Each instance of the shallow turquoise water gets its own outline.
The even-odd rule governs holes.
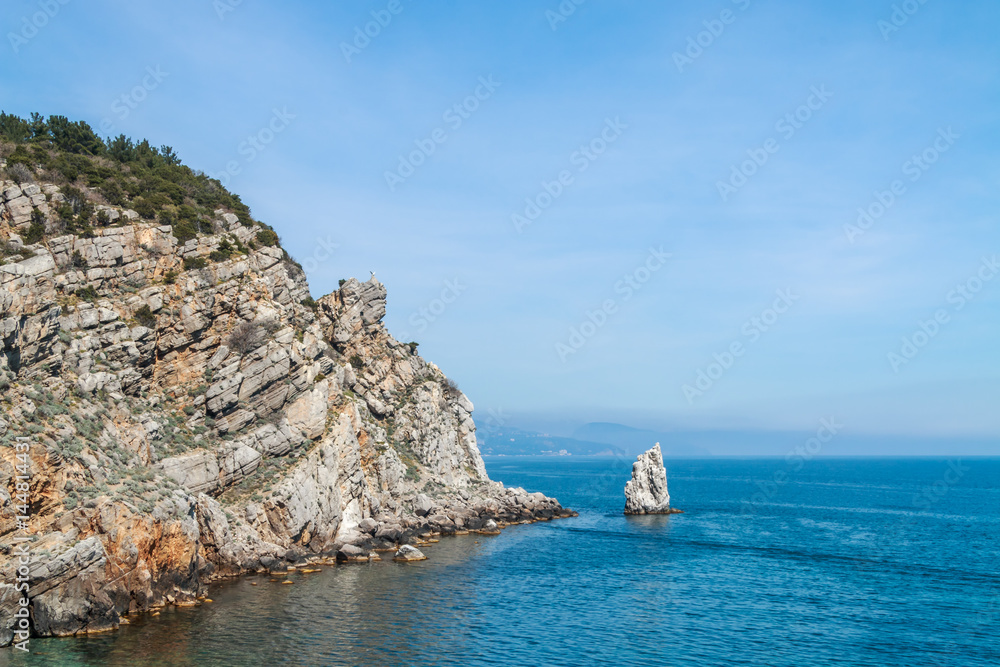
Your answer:
[[[345,566],[295,578],[295,586],[281,586],[259,576],[212,588],[213,604],[143,618],[118,633],[66,640],[32,640],[33,656],[0,655],[12,664],[57,665],[382,665],[999,665],[1000,657],[1000,460],[814,460],[800,467],[781,460],[668,461],[672,502],[687,513],[665,517],[623,517],[623,490],[631,462],[575,457],[538,459],[488,458],[490,477],[552,495],[581,513],[578,518],[510,528],[498,537],[448,537],[426,550],[429,560],[419,563]]]

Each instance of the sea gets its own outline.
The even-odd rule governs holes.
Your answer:
[[[404,564],[385,562],[324,568],[322,572],[292,575],[293,585],[282,585],[265,576],[250,576],[211,587],[211,603],[136,617],[118,632],[66,639],[32,639],[28,656],[3,648],[0,661],[18,665],[184,666],[361,665],[679,665],[1000,666],[1000,458],[719,459],[667,461],[671,502],[683,515],[627,517],[621,511],[632,462],[621,457],[564,457],[493,457],[486,459],[490,478],[554,496],[580,514],[575,518],[508,527],[498,536],[449,536],[426,548],[427,561]]]

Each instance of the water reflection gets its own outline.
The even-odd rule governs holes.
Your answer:
[[[293,573],[287,579],[295,583],[287,586],[269,576],[253,576],[211,587],[211,602],[195,608],[165,608],[158,616],[140,615],[118,632],[70,639],[33,639],[31,656],[0,653],[0,660],[13,665],[137,665],[204,666],[244,664],[267,665],[304,665],[375,664],[389,658],[402,664],[425,664],[430,656],[466,653],[475,631],[474,606],[482,602],[475,590],[474,562],[506,540],[502,537],[462,536],[447,539],[426,548],[431,560],[404,564],[393,563],[389,552],[381,563],[323,567],[322,573]]]

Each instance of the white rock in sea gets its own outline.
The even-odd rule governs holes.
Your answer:
[[[413,561],[426,560],[426,556],[418,549],[410,545],[403,544],[395,554],[393,560],[403,562],[409,562]]]
[[[670,508],[666,472],[659,443],[656,443],[653,448],[638,456],[637,461],[633,464],[631,480],[625,486],[626,504],[624,514],[661,514],[677,512]]]

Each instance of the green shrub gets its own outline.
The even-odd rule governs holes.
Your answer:
[[[164,284],[170,285],[175,283],[176,278],[177,274],[175,271],[172,270],[165,272],[163,280]]]
[[[105,151],[105,145],[88,124],[82,121],[72,122],[65,117],[53,115],[49,117],[47,124],[48,131],[55,146],[67,152],[90,155],[102,155]]]
[[[18,145],[12,153],[7,157],[8,171],[16,164],[20,164],[28,168],[30,178],[31,167],[33,160],[27,149],[24,145]]]
[[[124,206],[127,200],[120,184],[112,178],[106,180],[99,188],[100,192],[111,205],[118,206]]]
[[[316,310],[319,306],[318,302],[310,296],[301,301],[300,304],[313,310]]]
[[[75,295],[79,298],[91,302],[95,301],[99,296],[98,291],[92,286],[88,285],[76,290]]]
[[[36,209],[32,214],[32,220],[28,229],[23,238],[23,242],[27,245],[35,244],[43,240],[45,232],[45,225],[41,215]]]
[[[206,268],[207,264],[206,259],[201,257],[188,257],[183,260],[184,271]]]
[[[274,246],[278,244],[279,240],[277,233],[270,229],[262,229],[256,233],[256,240],[263,245],[268,246]]]
[[[190,220],[180,220],[172,226],[172,232],[180,244],[184,244],[188,241],[197,237],[198,230],[196,224]]]
[[[132,207],[142,218],[151,220],[156,218],[157,214],[157,210],[150,201],[144,198],[137,198],[133,203]]]
[[[359,355],[355,354],[349,358],[349,362],[351,366],[355,369],[360,369],[364,365],[363,361]]]
[[[221,262],[230,259],[237,249],[230,243],[228,239],[223,239],[216,250],[212,251],[210,254],[209,259],[214,262]]]
[[[0,113],[0,136],[14,142],[23,142],[31,138],[32,134],[30,125],[26,121],[15,115],[5,113]]]
[[[84,202],[80,207],[73,222],[76,227],[83,229],[85,229],[90,226],[91,221],[95,218],[95,210],[93,205],[89,202]]]
[[[149,202],[158,210],[175,203],[172,197],[163,192],[153,192],[148,195]],[[152,187],[158,187],[157,185]]]
[[[143,326],[150,329],[154,329],[156,325],[156,317],[149,305],[145,304],[135,311],[135,319]]]

